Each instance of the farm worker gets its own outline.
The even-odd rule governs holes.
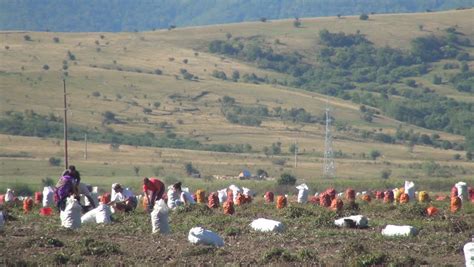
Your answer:
[[[165,186],[163,182],[156,178],[149,178],[145,177],[143,180],[143,191],[145,194],[147,200],[148,206],[148,210],[151,211],[156,201],[162,199],[165,190]]]
[[[114,198],[107,204],[109,205],[113,205],[114,208],[119,211],[129,212],[133,210],[137,207],[138,202],[132,191],[126,188],[123,188],[121,184],[115,183],[112,187],[115,193]]]
[[[94,201],[88,186],[87,184],[81,183],[81,177],[79,172],[74,165],[70,165],[68,169],[63,172],[63,175],[67,173],[69,173],[74,179],[74,187],[73,189],[76,196],[76,199],[80,200],[78,196],[82,195],[87,198],[92,208],[95,208],[95,205],[96,201]]]
[[[70,175],[70,171],[65,171],[61,177],[59,179],[55,187],[54,193],[57,200],[57,207],[59,211],[63,211],[66,205],[66,200],[70,195],[74,194],[74,185],[75,187],[74,177]]]
[[[196,203],[193,197],[189,192],[185,191],[182,190],[182,183],[180,182],[177,183],[173,185],[173,187],[174,190],[179,197],[181,203],[185,205],[188,204],[194,204]]]

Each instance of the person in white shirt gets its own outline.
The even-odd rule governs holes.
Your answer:
[[[185,205],[188,204],[195,204],[195,201],[193,197],[189,192],[185,191],[183,191],[181,186],[181,182],[179,182],[173,185],[173,187],[174,191],[176,192],[180,199],[180,202]]]
[[[137,207],[137,200],[132,191],[128,189],[124,188],[119,184],[118,183],[113,185],[113,189],[115,193],[114,197],[109,204],[109,205],[113,205],[113,208],[119,211],[129,212],[133,210]]]

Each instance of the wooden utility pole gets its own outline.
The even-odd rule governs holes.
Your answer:
[[[63,80],[64,98],[64,125],[63,123],[64,129],[64,158],[65,168],[68,169],[68,152],[67,129],[67,109],[66,90],[66,82],[64,78]]]

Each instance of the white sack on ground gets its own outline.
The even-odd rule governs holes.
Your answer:
[[[415,186],[414,182],[410,181],[406,181],[405,180],[404,193],[408,194],[410,203],[411,201],[416,201],[415,194]]]
[[[284,225],[280,222],[278,221],[261,218],[254,220],[250,225],[253,230],[264,232],[280,232],[284,230]]]
[[[81,213],[82,209],[78,202],[74,197],[73,195],[66,200],[66,206],[64,210],[60,212],[61,224],[61,226],[66,228],[75,229],[80,228],[81,224]]]
[[[168,187],[167,196],[168,196],[168,200],[167,204],[169,209],[173,209],[177,207],[180,204],[177,202],[180,202],[180,197],[178,193],[174,190],[172,185]]]
[[[297,200],[298,203],[303,203],[303,204],[307,203],[308,197],[308,189],[309,189],[307,185],[306,184],[302,184],[298,186],[295,187],[299,190]]]
[[[95,223],[99,224],[101,223],[106,224],[111,223],[111,213],[112,215],[111,208],[107,205],[102,203],[98,203],[100,204],[95,208],[86,213],[81,217],[81,221],[83,224],[86,223]]]
[[[12,202],[14,200],[14,196],[12,190],[9,188],[8,187],[4,198],[5,203],[10,202]]]
[[[336,226],[343,227],[355,227],[364,228],[368,227],[368,218],[362,215],[353,215],[355,216],[350,216],[341,218],[334,221],[334,223]]]
[[[250,190],[249,188],[243,187],[242,188],[243,195],[248,196],[255,197],[255,195],[256,195],[254,191]]]
[[[218,196],[220,204],[223,204],[227,199],[227,189],[221,189],[223,190],[218,190]]]
[[[455,186],[457,189],[458,193],[458,197],[463,201],[468,200],[468,188],[466,183],[464,182],[459,182],[455,184]]]
[[[224,242],[222,238],[217,234],[209,230],[207,230],[201,227],[195,227],[191,229],[190,230],[188,236],[188,241],[194,244],[210,245],[219,247],[224,246]]]
[[[465,258],[465,266],[468,267],[474,267],[474,237],[472,241],[473,242],[466,243],[463,249]]]
[[[43,194],[42,202],[42,206],[45,207],[50,207],[54,206],[54,189],[50,186],[46,186],[48,187],[44,187],[42,194]]]
[[[406,225],[401,226],[397,225],[387,225],[382,231],[382,235],[387,236],[412,236],[417,234],[417,230],[414,227]]]
[[[159,232],[162,234],[168,234],[170,231],[168,220],[169,209],[164,200],[160,199],[159,201],[156,201],[152,212],[151,213],[152,233],[156,233]]]

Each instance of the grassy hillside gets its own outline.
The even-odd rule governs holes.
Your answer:
[[[320,123],[303,123],[271,117],[263,119],[260,127],[231,124],[222,113],[222,99],[226,96],[233,97],[238,105],[243,106],[291,109],[302,108],[317,118],[323,119],[327,96],[290,87],[268,83],[257,84],[217,79],[212,74],[215,70],[224,71],[229,78],[237,70],[241,76],[252,73],[261,78],[281,80],[289,77],[285,74],[257,68],[254,64],[210,53],[206,50],[209,42],[216,39],[225,40],[228,32],[234,37],[263,37],[275,51],[284,52],[299,51],[311,63],[315,52],[319,51],[318,32],[323,29],[338,32],[354,33],[358,30],[378,47],[388,46],[407,50],[413,37],[442,34],[446,28],[454,27],[466,37],[474,41],[473,9],[433,13],[389,15],[371,15],[367,22],[355,17],[302,19],[300,28],[293,27],[293,20],[287,20],[176,29],[163,31],[123,33],[0,32],[0,111],[5,119],[5,112],[32,110],[40,115],[62,117],[62,79],[66,71],[69,105],[69,122],[72,127],[81,127],[98,132],[115,131],[129,134],[151,132],[160,137],[188,138],[204,145],[221,144],[249,144],[252,150],[241,154],[124,146],[112,150],[110,143],[102,144],[89,143],[88,160],[83,157],[84,143],[79,141],[71,143],[70,162],[78,166],[86,176],[85,180],[105,185],[115,180],[130,181],[135,176],[133,166],[140,166],[139,175],[158,175],[170,178],[184,176],[183,164],[190,161],[206,176],[217,174],[237,174],[241,168],[249,168],[253,173],[260,167],[276,177],[285,172],[292,172],[302,180],[320,182],[324,144],[324,126]],[[333,127],[337,169],[337,176],[359,186],[375,180],[381,184],[380,173],[385,169],[393,172],[387,183],[396,184],[405,177],[417,179],[423,184],[426,177],[443,176],[434,180],[446,186],[459,179],[473,181],[474,164],[465,160],[464,152],[416,145],[411,148],[404,144],[387,144],[361,137],[360,131],[393,134],[398,127],[428,135],[439,134],[441,139],[459,143],[464,141],[463,136],[424,129],[396,121],[381,114],[375,116],[372,123],[364,121],[358,105],[338,98],[328,97],[336,123]],[[0,153],[1,157],[0,188],[12,183],[27,183],[40,184],[40,178],[57,176],[62,168],[48,166],[49,157],[62,158],[62,146],[55,139],[1,135]],[[431,76],[437,71],[444,75],[443,62],[433,63],[435,71],[415,78],[417,82],[427,86],[444,95],[467,102],[474,101],[473,94],[461,93],[448,84],[433,85]],[[263,149],[277,142],[281,143],[281,154],[265,156]],[[299,147],[299,164],[295,169],[289,147],[296,141]],[[108,111],[113,112],[120,123],[103,124],[103,114]],[[379,150],[383,156],[373,161],[369,155],[372,150]],[[198,78],[186,79],[186,72]],[[472,56],[474,48],[465,48]],[[454,161],[455,154],[460,154],[461,158]],[[474,65],[472,59],[468,63],[472,69]],[[159,171],[153,171],[158,166],[164,167]]]

